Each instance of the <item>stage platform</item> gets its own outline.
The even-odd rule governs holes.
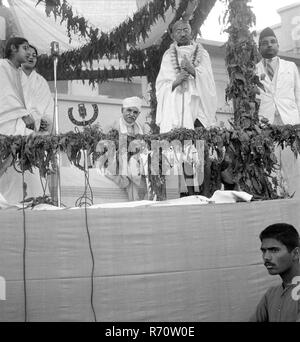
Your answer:
[[[247,321],[267,287],[280,282],[280,278],[269,276],[262,263],[258,234],[268,225],[277,222],[293,223],[299,230],[300,224],[300,200],[280,200],[274,201],[228,204],[191,205],[150,207],[98,209],[88,209],[88,222],[95,261],[95,274],[94,303],[98,321],[108,322],[129,321],[186,321],[205,322],[210,321],[225,322]],[[92,264],[85,224],[85,209],[79,209],[45,211],[26,211],[27,252],[26,257],[28,321],[93,321],[90,299],[91,291],[91,270]],[[23,221],[22,210],[0,210],[0,276],[6,279],[6,301],[0,301],[0,321],[24,321],[23,262]]]

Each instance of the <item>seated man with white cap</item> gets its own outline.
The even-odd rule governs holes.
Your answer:
[[[118,121],[113,124],[113,128],[119,131],[120,134],[125,134],[130,136],[134,136],[138,134],[145,134],[149,132],[149,128],[148,130],[140,124],[137,120],[141,112],[142,104],[142,100],[138,97],[130,97],[123,100],[121,112],[122,112],[122,117]]]
[[[143,163],[138,154],[133,154],[129,159],[127,149],[125,154],[119,153],[119,161],[118,174],[116,175],[106,173],[107,177],[115,182],[121,188],[126,190],[129,201],[134,201],[147,199],[147,187],[144,169]],[[111,128],[118,130],[120,139],[124,139],[128,136],[142,135],[150,131],[150,126],[148,130],[141,125],[137,120],[137,119],[141,112],[142,100],[138,97],[131,97],[123,99],[122,108],[121,110],[122,114],[119,120],[115,122]],[[143,160],[147,163],[147,153],[145,153]]]

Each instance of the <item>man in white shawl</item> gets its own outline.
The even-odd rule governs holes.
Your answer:
[[[149,133],[149,129],[141,125],[137,120],[141,112],[142,104],[142,100],[138,97],[130,97],[123,100],[121,111],[122,115],[118,121],[114,123],[112,128],[118,130],[119,134],[119,139],[126,145],[119,149],[119,162],[118,175],[106,173],[106,176],[115,182],[121,188],[126,190],[129,201],[135,201],[147,198],[147,187],[144,168],[146,168],[147,162],[147,152],[142,154],[133,154],[128,159],[127,142],[127,136],[134,136]],[[114,165],[113,169],[117,169]]]
[[[156,82],[157,109],[156,118],[156,123],[160,128],[160,132],[164,133],[176,128],[183,128],[193,129],[197,126],[201,126],[208,127],[214,125],[216,121],[217,99],[216,88],[212,71],[210,58],[207,52],[200,43],[192,41],[191,28],[187,21],[179,20],[174,25],[172,29],[172,37],[174,42],[166,52],[163,57],[160,70]]]
[[[165,133],[177,128],[181,128],[194,129],[198,127],[202,127],[206,128],[216,125],[217,96],[215,83],[212,70],[210,57],[207,52],[199,42],[194,42],[192,39],[190,24],[185,20],[179,20],[173,25],[172,34],[173,43],[165,53],[163,57],[160,70],[156,82],[157,109],[156,116],[156,123],[160,128],[160,133]],[[186,185],[188,191],[188,195],[195,195],[195,187],[201,184],[198,180],[203,173],[195,163],[184,163],[184,167],[183,171]],[[209,175],[210,171],[209,165],[205,165],[206,174]],[[182,192],[181,186],[183,183],[180,176],[180,192]],[[194,154],[196,148],[190,149]]]
[[[261,33],[259,39],[259,50],[263,58],[257,65],[257,73],[260,78],[264,88],[261,92],[259,97],[261,101],[259,113],[259,116],[267,118],[271,124],[282,126],[283,125],[300,125],[300,79],[298,69],[294,62],[284,60],[278,57],[279,47],[278,41],[274,31],[270,28],[266,28]],[[300,198],[300,157],[296,158],[290,148],[286,148],[276,147],[275,152],[278,160],[279,168],[278,177],[280,188],[282,195],[291,195],[295,194],[295,198]]]
[[[5,59],[0,61],[0,83],[1,87],[0,96],[0,134],[7,135],[28,135],[38,131],[40,126],[39,115],[36,108],[27,108],[21,81],[21,71],[20,66],[27,61],[30,55],[30,49],[27,39],[16,37],[8,40],[5,50]],[[8,160],[3,163],[3,166],[0,171],[0,192],[9,203],[14,204],[21,202],[23,199],[23,185],[22,175],[16,172],[12,166],[10,166],[12,160]],[[25,172],[25,181],[27,188],[26,192],[27,197],[37,197],[43,195],[43,190],[38,172],[33,173]]]
[[[126,134],[124,135],[134,136],[140,134],[142,135],[146,133],[146,127],[140,124],[137,120],[141,112],[142,104],[142,100],[138,97],[134,96],[134,97],[125,98],[122,103],[122,107],[121,111],[122,115],[113,125],[113,128],[119,131],[120,134]]]

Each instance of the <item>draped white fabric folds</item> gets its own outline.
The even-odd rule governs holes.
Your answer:
[[[12,66],[7,59],[2,59],[4,60],[0,60],[0,85],[1,89],[0,94],[0,134],[11,135],[26,135],[33,131],[27,130],[25,124],[21,118],[29,114],[28,110],[26,109],[24,97],[22,88],[21,83],[21,75],[20,71]]]
[[[54,110],[54,100],[49,88],[48,84],[44,77],[43,77],[34,70],[33,70],[28,77],[23,71],[21,74],[21,80],[24,94],[24,98],[26,107],[33,115],[36,122],[36,125],[39,129],[41,119],[45,119],[49,123],[50,127],[52,126]]]
[[[174,321],[178,322],[187,321],[201,322],[212,321],[247,321],[268,287],[280,283],[280,279],[269,275],[262,262],[258,235],[267,225],[277,222],[285,222],[295,225],[299,230],[300,222],[299,200],[281,200],[263,202],[200,206],[100,209],[88,209],[88,221],[95,260],[94,303],[98,321]],[[90,303],[91,287],[90,277],[92,265],[85,225],[85,210],[26,211],[27,250],[26,254],[28,321],[93,321]],[[1,210],[0,275],[6,280],[7,300],[0,302],[0,321],[22,321],[24,316],[23,265],[23,223],[21,211]]]
[[[176,78],[176,71],[174,67],[174,58],[172,55],[173,46],[164,54],[159,74],[156,81],[157,108],[156,119],[157,126],[160,126],[160,132],[164,133],[176,128],[184,127],[190,129],[194,129],[194,123],[197,118],[202,123],[204,127],[208,127],[214,125],[216,121],[215,117],[217,108],[217,97],[216,88],[213,75],[210,58],[206,50],[200,45],[200,57],[199,64],[195,67],[196,75],[195,80],[191,75],[187,83],[187,89],[183,94],[178,87],[172,92],[172,85]],[[184,56],[191,58],[197,44],[192,45],[176,47],[178,55],[179,66]]]
[[[41,109],[37,104],[34,109],[33,103],[27,107],[29,98],[33,98],[36,102],[43,103],[44,99],[38,97],[37,87],[34,93],[33,88],[28,89],[29,95],[24,93],[21,80],[22,74],[22,70],[16,68],[6,59],[0,61],[0,134],[7,135],[28,135],[34,132],[26,127],[22,117],[31,114],[35,121],[38,130],[40,121],[42,115],[37,111]],[[0,169],[0,192],[9,203],[16,204],[23,200],[23,183],[22,174],[15,171],[15,169],[6,165],[5,169]],[[26,193],[28,194],[24,197],[36,197],[44,195],[38,170],[34,170],[32,174],[27,172],[24,179],[27,186]],[[44,96],[43,88],[41,87],[41,91],[40,95]],[[40,84],[31,83],[38,87]]]

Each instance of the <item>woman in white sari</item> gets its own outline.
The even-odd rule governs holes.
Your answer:
[[[52,128],[53,117],[54,109],[54,100],[50,91],[48,83],[43,76],[36,72],[36,67],[38,55],[37,49],[33,46],[29,45],[30,54],[26,62],[22,64],[21,80],[23,91],[26,108],[30,110],[33,114],[38,131],[47,132],[51,132]]]
[[[1,88],[0,97],[0,134],[5,135],[20,135],[24,136],[32,134],[40,129],[40,115],[37,108],[31,107],[27,107],[21,80],[22,72],[20,68],[22,64],[28,61],[31,52],[28,41],[23,38],[16,37],[8,40],[5,50],[5,59],[0,61],[0,84]],[[6,167],[0,170],[0,192],[9,203],[16,204],[23,200],[23,186],[26,190],[26,197],[37,197],[43,195],[43,190],[39,174],[37,170],[32,174],[28,172],[25,173],[25,187],[23,183],[22,174],[16,172],[12,166],[8,167],[10,163],[6,163]]]

